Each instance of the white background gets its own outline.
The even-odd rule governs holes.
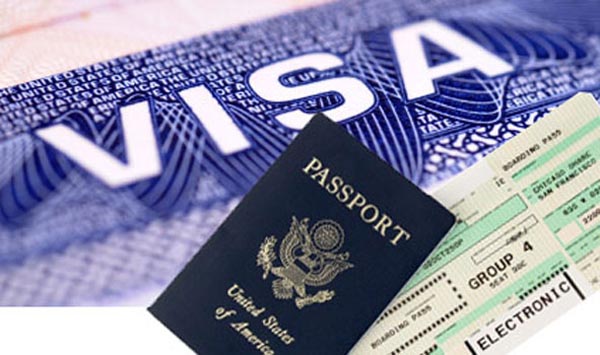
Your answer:
[[[87,308],[71,307],[57,308],[0,308],[0,354],[20,355],[49,354],[72,355],[130,355],[145,354],[192,355],[193,353],[169,331],[153,318],[145,308],[123,307],[93,307]],[[597,354],[600,307],[600,293],[596,293],[590,298],[547,326],[514,350],[510,355],[553,354]]]

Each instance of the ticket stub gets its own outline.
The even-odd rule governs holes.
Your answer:
[[[459,217],[459,223],[436,249],[407,285],[355,347],[353,354],[496,354],[505,353],[536,330],[584,299],[600,286],[600,108],[591,94],[579,94],[433,194]]]

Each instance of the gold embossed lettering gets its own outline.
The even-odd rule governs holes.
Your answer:
[[[372,223],[376,220],[377,220],[379,216],[379,212],[378,208],[374,205],[372,204],[368,204],[361,209],[360,215],[364,222],[371,224]],[[371,216],[369,218],[368,215],[371,212]]]
[[[304,167],[303,171],[307,174],[308,174],[312,171],[316,171],[321,169],[322,167],[322,163],[318,158],[314,157],[313,157],[311,161]]]
[[[336,174],[336,170],[331,170],[323,161],[318,158],[313,156],[309,162],[304,167],[302,171],[321,186],[327,192],[333,196],[349,210],[351,211],[355,210],[363,222],[369,225],[383,237],[388,237],[387,234],[391,230],[395,232],[389,241],[392,245],[397,246],[401,240],[410,240],[411,234],[399,225],[395,224],[392,218],[380,207],[350,184],[346,182],[342,176]]]
[[[328,176],[329,172],[329,168],[325,168],[317,173],[310,175],[311,178],[316,181],[322,186],[324,187],[325,186],[325,182]]]
[[[375,224],[374,229],[378,232],[379,232],[381,236],[385,237],[386,236],[385,232],[387,228],[391,226],[393,223],[392,219],[386,214],[384,213],[379,221]]]
[[[408,241],[411,237],[410,233],[409,233],[404,229],[400,226],[397,225],[392,229],[398,233],[389,241],[394,245],[398,245],[396,244],[403,238]]]
[[[287,329],[283,329],[280,325],[276,317],[272,315],[268,317],[263,320],[263,325],[271,331],[275,335],[281,339],[281,341],[287,345],[289,345],[295,341],[295,338],[289,334]]]
[[[348,201],[351,196],[354,192],[354,188],[350,185],[344,185],[336,196],[337,199],[342,203],[344,203]]]
[[[354,197],[346,206],[349,210],[352,210],[355,206],[360,207],[364,206],[365,205],[367,201],[365,197],[359,192],[356,192],[355,196]]]
[[[331,179],[330,183],[326,186],[327,191],[331,194],[335,194],[339,191],[340,187],[344,185],[344,182],[342,178],[338,176],[336,176]]]

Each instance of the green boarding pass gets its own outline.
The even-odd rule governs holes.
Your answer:
[[[579,94],[558,108],[436,192],[435,197],[458,216],[459,222],[355,347],[352,354],[503,354],[544,325],[584,299],[600,286],[600,108],[591,94]]]

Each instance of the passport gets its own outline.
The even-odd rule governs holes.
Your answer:
[[[410,278],[455,222],[455,216],[394,170],[324,115],[317,115],[305,127],[208,241],[149,309],[152,314],[191,348],[202,354],[346,354]]]

